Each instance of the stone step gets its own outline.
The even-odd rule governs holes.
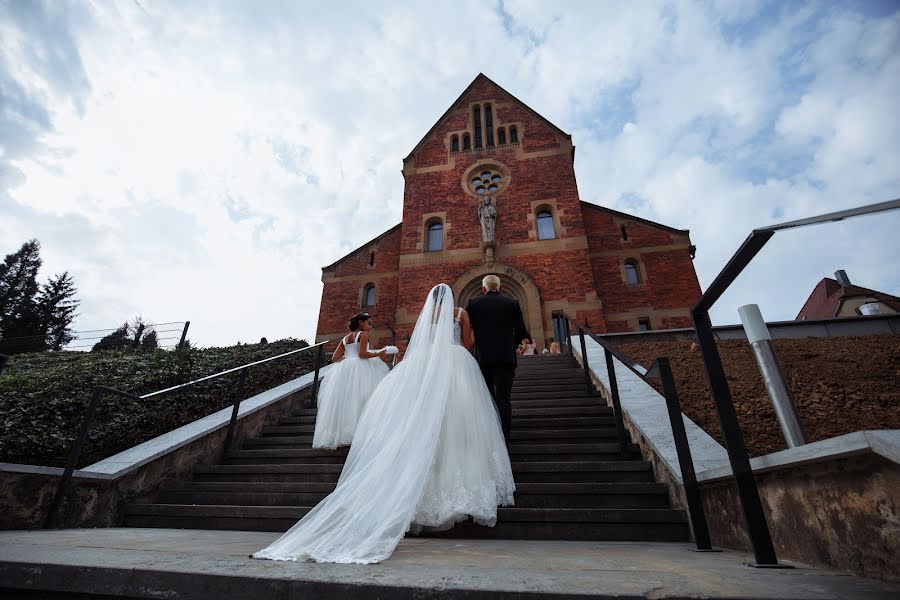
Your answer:
[[[243,440],[242,447],[249,449],[257,449],[281,447],[300,448],[311,448],[313,437],[312,435],[304,435],[302,436],[269,436],[254,438],[250,438]]]
[[[589,512],[599,516],[588,522],[578,522],[556,519],[565,514],[548,509],[513,508],[498,510],[498,523],[493,527],[483,527],[468,520],[447,531],[422,536],[457,539],[525,539],[578,541],[689,542],[688,526],[681,511],[669,509],[590,509],[582,511],[572,510],[572,512]],[[505,510],[516,511],[520,514],[534,512],[533,520],[506,520],[508,514],[499,512]],[[603,515],[609,520],[601,520],[599,514]],[[648,517],[655,520],[643,521]]]
[[[511,401],[515,403],[519,401],[530,400],[555,399],[571,399],[596,398],[600,395],[593,393],[589,394],[583,385],[577,390],[538,391],[520,391],[511,393]]]
[[[263,427],[260,433],[263,436],[272,436],[274,437],[307,433],[310,434],[314,433],[315,428],[314,424],[304,424],[300,425],[290,424],[281,424],[277,426],[269,426]]]
[[[576,382],[579,380],[584,381],[584,370],[580,369],[557,369],[528,371],[516,372],[514,379],[514,383],[542,381],[551,381],[555,382],[562,381],[567,381]]]
[[[511,443],[522,444],[532,444],[555,443],[559,444],[578,443],[591,443],[595,441],[613,441],[617,439],[617,433],[615,427],[607,427],[605,428],[582,428],[560,429],[512,429],[510,436]]]
[[[462,523],[438,536],[459,538],[488,537],[519,539],[670,541],[687,541],[687,521],[683,511],[667,509],[574,509],[498,508],[498,524],[493,529]],[[310,507],[300,506],[183,505],[155,503],[151,504],[130,503],[125,506],[125,526],[138,527],[248,530],[265,531],[286,531],[309,511]]]
[[[316,415],[310,415],[308,416],[297,416],[285,417],[280,420],[280,425],[292,425],[315,424],[316,419]]]
[[[318,413],[316,408],[306,408],[304,409],[299,409],[295,411],[290,415],[293,417],[314,416]]]
[[[593,461],[574,461],[558,462],[522,461],[513,463],[512,468],[516,484],[539,483],[613,483],[636,482],[653,482],[652,468],[649,462],[641,460],[595,460]]]
[[[512,414],[513,420],[520,418],[533,418],[537,417],[541,418],[556,417],[609,416],[613,415],[612,408],[599,401],[595,401],[588,405],[563,405],[556,403],[548,406],[528,407],[524,407],[520,405],[514,405],[512,409]]]
[[[272,449],[235,450],[226,453],[225,464],[252,464],[256,465],[269,464],[303,464],[312,463],[339,464],[344,462],[347,452],[345,448],[333,451],[307,448],[308,449],[290,449],[274,448]]]
[[[528,462],[571,462],[607,460],[626,460],[640,456],[638,445],[629,443],[624,454],[620,451],[619,445],[615,443],[550,444],[530,444],[512,443],[510,447],[510,458],[513,463]]]
[[[156,502],[161,504],[271,506],[311,506],[318,503],[334,490],[335,484],[309,483],[211,482],[173,482],[165,485]],[[524,483],[518,485],[515,497],[515,507],[524,508],[668,508],[668,499],[664,485],[655,483],[613,483],[597,484],[575,483]]]
[[[586,389],[584,380],[574,382],[565,382],[561,383],[547,382],[543,382],[514,383],[511,390],[513,394],[525,392],[556,392],[560,391],[581,392]]]
[[[607,406],[604,400],[598,396],[594,397],[570,398],[548,398],[520,399],[512,400],[513,415],[517,409],[530,408],[551,408],[567,406],[582,407]]]
[[[294,464],[250,464],[228,465],[204,465],[196,467],[194,471],[194,481],[201,482],[264,482],[307,483],[336,483],[343,468],[343,463],[296,463]]]
[[[512,419],[512,433],[519,431],[534,429],[542,429],[565,430],[572,428],[614,426],[615,420],[613,416],[563,417],[541,417],[516,417]]]

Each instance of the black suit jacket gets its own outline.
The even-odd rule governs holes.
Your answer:
[[[517,365],[516,349],[521,340],[530,336],[526,328],[519,303],[514,299],[496,292],[488,292],[469,301],[466,309],[469,315],[470,322],[475,334],[475,350],[478,361],[483,365]]]

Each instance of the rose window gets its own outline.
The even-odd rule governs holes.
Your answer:
[[[503,187],[504,181],[503,175],[498,170],[492,169],[484,169],[472,176],[469,181],[470,189],[477,195],[493,194],[499,191]]]

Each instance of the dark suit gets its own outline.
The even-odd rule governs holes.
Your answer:
[[[530,336],[526,328],[520,306],[515,299],[502,295],[498,292],[490,292],[471,299],[466,308],[475,336],[475,354],[486,382],[499,413],[504,435],[508,442],[511,425],[511,405],[510,396],[517,363],[516,348],[521,340]]]

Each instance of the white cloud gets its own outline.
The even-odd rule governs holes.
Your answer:
[[[773,3],[688,3],[649,6],[591,2],[562,4],[522,0],[499,3],[353,3],[336,7],[299,3],[5,4],[0,10],[0,251],[9,252],[30,236],[42,240],[47,270],[74,272],[83,301],[79,330],[110,326],[137,313],[159,321],[191,319],[193,339],[207,345],[313,335],[321,293],[320,268],[400,221],[402,194],[401,160],[479,70],[572,134],[579,151],[576,167],[582,198],[692,230],[701,282],[707,284],[751,227],[899,195],[898,118],[892,104],[900,85],[898,15],[876,18],[834,8]],[[830,243],[773,241],[773,253],[788,252],[791,261],[759,259],[770,271],[748,275],[749,285],[720,313],[720,321],[735,321],[731,307],[764,294],[779,319],[793,317],[814,282],[839,266],[860,284],[900,292],[893,275],[867,261],[864,255],[898,250],[887,219],[861,233],[852,224],[829,235]]]

